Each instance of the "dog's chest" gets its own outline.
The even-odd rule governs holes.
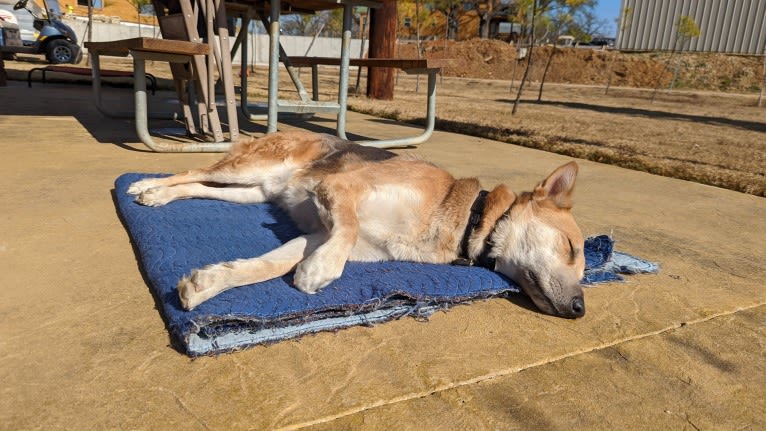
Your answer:
[[[443,235],[434,216],[434,210],[423,197],[422,193],[409,187],[398,185],[388,185],[374,188],[360,200],[357,210],[359,225],[359,236],[351,257],[352,260],[391,260],[432,261],[436,257],[450,252],[443,247]]]

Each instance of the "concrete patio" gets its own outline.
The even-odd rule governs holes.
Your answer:
[[[131,121],[104,118],[94,107],[88,86],[52,83],[27,88],[26,82],[12,81],[0,89],[0,180],[0,263],[0,429],[42,429],[252,430],[278,429],[766,429],[766,199],[581,160],[574,212],[585,235],[611,233],[619,250],[661,263],[660,274],[627,277],[627,281],[587,289],[587,315],[577,321],[541,315],[527,300],[489,300],[435,314],[425,323],[408,318],[372,327],[358,327],[194,361],[170,347],[168,333],[140,271],[129,238],[116,213],[111,194],[114,179],[124,172],[173,172],[212,163],[220,154],[156,154],[139,145]],[[527,190],[568,158],[480,138],[436,132],[429,142],[410,150],[444,167],[457,176],[478,176],[486,188],[504,180],[516,191]],[[348,129],[373,137],[413,133],[408,126],[352,113]],[[110,102],[131,101],[130,89],[106,88]],[[263,127],[245,124],[244,131],[258,135]],[[166,104],[166,92],[152,98],[157,105]],[[333,124],[319,120],[312,127],[320,131]]]

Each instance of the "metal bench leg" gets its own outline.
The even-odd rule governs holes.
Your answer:
[[[38,71],[42,72],[41,73],[41,81],[44,85],[46,81],[45,72],[46,74],[46,69],[47,68],[44,67],[40,68],[33,68],[28,71],[27,80],[28,84],[28,88],[32,88],[32,76],[33,72]]]
[[[268,120],[268,114],[254,114],[250,112],[248,102],[248,79],[245,70],[248,63],[248,38],[246,34],[241,40],[241,59],[242,69],[240,75],[240,109],[243,115],[251,121],[261,121]],[[240,32],[247,32],[247,29],[251,20],[249,14],[243,19],[243,21]]]
[[[126,111],[112,111],[106,108],[103,103],[101,92],[100,56],[96,53],[95,55],[91,55],[92,85],[93,94],[97,108],[100,112],[106,116],[116,118],[132,118],[135,113]]]
[[[93,95],[97,108],[104,116],[115,118],[132,118],[138,113],[127,111],[112,111],[105,107],[102,99],[101,88],[100,57],[98,53],[91,52],[92,87]],[[167,119],[174,120],[178,118],[178,114],[175,112],[162,112],[150,114],[150,117],[154,119]],[[137,82],[134,74],[134,87]],[[142,79],[146,78],[144,74]]]
[[[343,27],[341,53],[338,100],[340,107],[337,118],[337,136],[343,139],[347,139],[345,130],[346,124],[347,103],[348,91],[350,60],[351,29],[352,19],[352,6],[345,3],[343,14]]]
[[[187,143],[175,142],[155,142],[150,135],[148,128],[148,120],[146,86],[145,63],[145,59],[143,55],[137,52],[132,52],[134,69],[134,90],[135,112],[135,123],[136,131],[141,142],[154,151],[159,152],[225,152],[229,150],[232,144],[231,142],[191,142]],[[171,61],[175,58],[176,62],[188,62],[189,58],[186,56],[179,58],[165,55],[163,59],[166,61]]]
[[[279,21],[281,4],[280,0],[271,0],[270,20],[268,29],[270,42],[269,49],[268,104],[268,110],[267,133],[272,133],[277,131],[278,112],[278,94],[279,72],[279,40],[280,26]]]
[[[151,94],[154,95],[156,94],[157,82],[156,77],[150,73],[146,73],[146,78],[149,80],[151,88]]]
[[[417,145],[428,140],[434,131],[435,125],[436,99],[436,84],[438,69],[430,69],[426,71],[428,74],[428,89],[427,102],[426,125],[422,134],[414,137],[383,140],[363,141],[357,142],[362,145],[383,148],[408,146]]]

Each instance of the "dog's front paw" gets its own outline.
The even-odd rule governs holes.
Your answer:
[[[139,195],[144,192],[152,188],[159,186],[157,178],[145,178],[135,182],[130,185],[127,190],[127,193],[131,195]]]
[[[203,302],[224,290],[224,278],[222,277],[220,265],[212,265],[205,268],[194,270],[190,276],[185,277],[180,280],[177,286],[180,301],[184,309],[191,310]]]
[[[343,265],[338,266],[325,261],[321,264],[311,263],[317,260],[310,257],[307,260],[298,265],[295,272],[294,281],[295,286],[302,292],[310,294],[314,294],[341,276],[343,269]]]
[[[164,187],[159,187],[157,188],[152,188],[140,193],[135,200],[142,205],[154,207],[162,206],[174,200],[168,188]]]

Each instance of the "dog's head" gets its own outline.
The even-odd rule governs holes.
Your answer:
[[[578,168],[576,163],[571,162],[556,169],[551,175],[536,186],[533,192],[526,192],[519,195],[508,192],[508,198],[512,203],[505,216],[500,218],[490,239],[492,246],[491,256],[496,259],[495,270],[516,281],[539,309],[546,313],[569,318],[582,317],[585,312],[583,290],[581,285],[585,264],[583,249],[585,240],[571,213],[572,195]]]

